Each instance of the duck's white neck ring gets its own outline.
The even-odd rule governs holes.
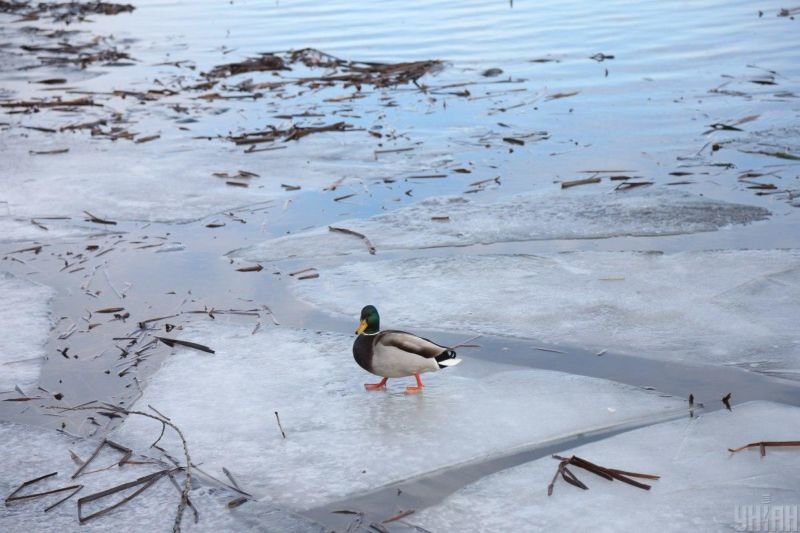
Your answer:
[[[368,333],[364,332],[360,334],[366,336],[373,336],[378,334],[379,332],[372,333]]]

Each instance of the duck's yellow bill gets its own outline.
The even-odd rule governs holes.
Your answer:
[[[367,329],[368,325],[366,320],[361,320],[359,325],[356,331],[355,332],[356,334],[360,334]]]

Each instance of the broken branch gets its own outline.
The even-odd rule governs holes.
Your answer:
[[[734,453],[750,448],[759,447],[760,451],[762,457],[766,455],[766,447],[793,447],[800,446],[800,441],[762,441],[760,442],[756,442],[741,446],[737,448],[729,448],[728,451]]]
[[[650,490],[651,486],[631,479],[633,477],[645,479],[656,480],[661,476],[626,471],[600,466],[574,455],[569,458],[553,455],[552,457],[560,461],[557,471],[548,487],[548,496],[552,495],[555,482],[559,475],[567,482],[586,491],[589,488],[579,480],[572,472],[567,469],[568,464],[574,466],[581,468],[610,481],[615,479],[644,490]]]
[[[216,352],[207,346],[192,342],[176,339],[172,339],[161,337],[156,336],[155,338],[159,340],[165,344],[170,347],[174,347],[176,345],[180,345],[184,346],[205,352],[213,354]]]
[[[331,226],[328,227],[331,232],[337,232],[355,236],[363,240],[367,247],[370,254],[373,255],[376,253],[376,249],[369,239],[363,234],[349,229]]]

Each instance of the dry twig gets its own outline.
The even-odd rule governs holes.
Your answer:
[[[84,487],[81,485],[73,485],[50,490],[41,492],[22,495],[16,495],[26,487],[35,484],[40,481],[57,475],[59,472],[53,472],[25,482],[24,482],[5,499],[5,504],[42,497],[48,495],[73,490],[69,495],[46,508],[44,512],[47,512],[71,497]]]
[[[766,454],[766,447],[795,447],[800,446],[800,441],[762,441],[760,442],[756,442],[741,446],[737,448],[729,448],[728,451],[734,453],[750,448],[759,447],[761,456],[764,457]]]
[[[358,237],[362,239],[366,245],[370,254],[373,255],[376,253],[376,249],[369,239],[363,234],[346,228],[335,227],[333,226],[329,226],[329,231],[342,233]]]
[[[610,481],[615,479],[644,490],[650,490],[651,486],[631,479],[633,477],[645,479],[656,480],[661,477],[656,475],[638,473],[603,467],[590,462],[574,455],[569,458],[553,455],[552,457],[560,461],[557,471],[548,487],[548,496],[552,495],[554,489],[554,485],[559,475],[567,482],[575,486],[584,490],[588,490],[588,486],[582,483],[567,467],[569,465],[575,466],[586,470]]]
[[[191,482],[193,466],[189,452],[187,442],[180,428],[168,419],[140,411],[134,410],[129,410],[109,404],[102,405],[90,405],[67,408],[59,408],[65,411],[90,410],[95,411],[99,414],[110,417],[137,415],[152,419],[172,428],[178,435],[181,441],[185,457],[186,464],[175,469],[163,470],[143,477],[126,485],[125,489],[141,484],[147,485],[111,508],[114,508],[131,499],[153,484],[161,477],[182,469],[186,475],[181,493],[181,498],[173,525],[173,533],[181,532],[181,523],[186,507],[189,502],[189,492],[191,488]],[[95,500],[123,489],[119,486],[113,489],[85,497],[79,500],[79,504]],[[82,518],[82,522],[100,515],[96,513]],[[160,448],[154,446],[158,449],[164,451]]]

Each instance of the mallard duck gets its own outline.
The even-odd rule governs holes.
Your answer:
[[[434,371],[461,363],[461,359],[456,358],[456,353],[453,349],[439,345],[429,340],[407,332],[391,330],[380,331],[380,319],[377,309],[371,305],[367,305],[361,310],[360,323],[356,331],[358,335],[353,345],[353,354],[356,361],[364,370],[383,378],[379,383],[364,384],[367,390],[376,390],[384,388],[389,378],[415,376],[417,385],[406,387],[406,393],[413,394],[419,392],[424,386],[420,378],[421,373]]]

